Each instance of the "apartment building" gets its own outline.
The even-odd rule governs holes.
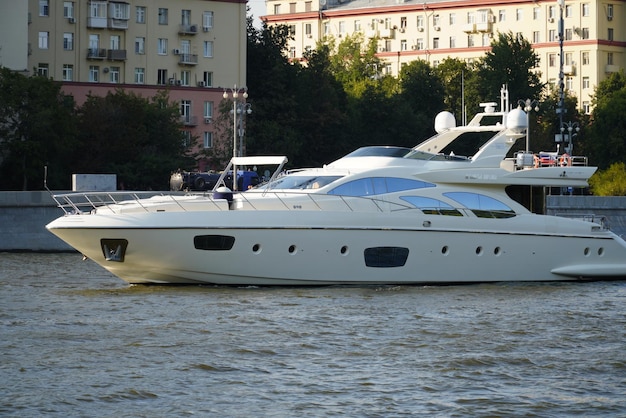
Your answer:
[[[384,61],[383,73],[397,76],[402,66],[416,59],[427,60],[433,67],[448,57],[472,61],[482,57],[489,48],[493,37],[499,32],[520,35],[530,41],[541,62],[537,70],[545,83],[558,84],[560,69],[560,33],[563,33],[564,77],[565,89],[578,98],[579,107],[588,113],[594,87],[612,73],[626,68],[626,0],[563,0],[559,1],[501,0],[425,0],[266,0],[266,16],[261,17],[268,25],[287,24],[295,40],[288,41],[288,54],[291,59],[301,59],[304,51],[315,47],[317,41],[329,36],[338,39],[359,32],[367,39],[378,39],[378,57]],[[562,18],[564,24],[561,32],[558,25]]]
[[[225,89],[246,85],[246,0],[78,0],[74,1],[52,0],[29,0],[27,21],[28,31],[28,45],[27,58],[29,71],[61,81],[65,92],[73,95],[78,103],[82,105],[88,94],[104,95],[113,88],[123,88],[149,98],[159,90],[168,89],[170,99],[179,103],[184,132],[190,143],[193,137],[201,139],[197,147],[212,148],[214,139],[212,120]],[[206,161],[199,161],[199,169],[205,169]]]

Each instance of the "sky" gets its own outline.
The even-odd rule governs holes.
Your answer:
[[[265,0],[248,0],[247,3],[251,10],[250,12],[254,17],[254,23],[255,27],[260,28],[261,24],[259,17],[266,14],[265,4]]]

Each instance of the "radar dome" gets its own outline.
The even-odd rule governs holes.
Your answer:
[[[526,113],[520,108],[516,108],[507,113],[506,124],[507,128],[517,133],[522,133],[527,127],[527,122]]]
[[[435,121],[435,130],[437,133],[441,133],[455,127],[456,123],[455,118],[453,114],[447,111],[442,111],[436,116]]]

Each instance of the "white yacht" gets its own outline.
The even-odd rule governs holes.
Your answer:
[[[412,284],[618,279],[626,277],[626,242],[610,231],[604,221],[591,215],[575,219],[535,214],[519,201],[531,200],[531,187],[584,187],[596,168],[587,166],[582,158],[569,158],[543,165],[527,150],[512,154],[514,144],[525,135],[527,115],[520,109],[497,113],[491,103],[466,126],[455,127],[452,115],[446,112],[437,116],[438,134],[411,149],[388,147],[364,147],[324,167],[280,173],[261,186],[238,193],[222,188],[203,194],[169,194],[142,198],[140,193],[74,193],[54,196],[66,214],[47,225],[49,230],[80,252],[130,284],[157,283],[244,285]],[[242,168],[269,163],[279,165],[279,173],[287,159],[283,157],[238,157],[230,163]],[[508,108],[505,94],[500,109]]]

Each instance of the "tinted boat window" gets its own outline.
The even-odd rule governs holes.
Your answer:
[[[405,265],[409,252],[409,248],[399,247],[373,247],[364,249],[364,256],[365,264],[369,267],[400,267]]]
[[[434,184],[417,180],[398,178],[374,177],[376,178],[365,178],[352,181],[339,186],[328,192],[328,194],[350,196],[361,196],[374,195],[409,190],[419,189],[429,187],[435,187]]]
[[[493,198],[481,194],[466,192],[448,192],[443,195],[458,202],[472,211],[477,217],[506,218],[515,216],[515,212],[505,204]]]
[[[410,203],[419,209],[426,214],[442,215],[453,216],[463,216],[462,213],[450,205],[442,201],[432,198],[425,197],[419,196],[403,196],[400,198]]]
[[[234,236],[214,235],[203,235],[199,236],[194,236],[194,248],[201,250],[207,250],[220,251],[229,250],[233,247],[235,240]]]

